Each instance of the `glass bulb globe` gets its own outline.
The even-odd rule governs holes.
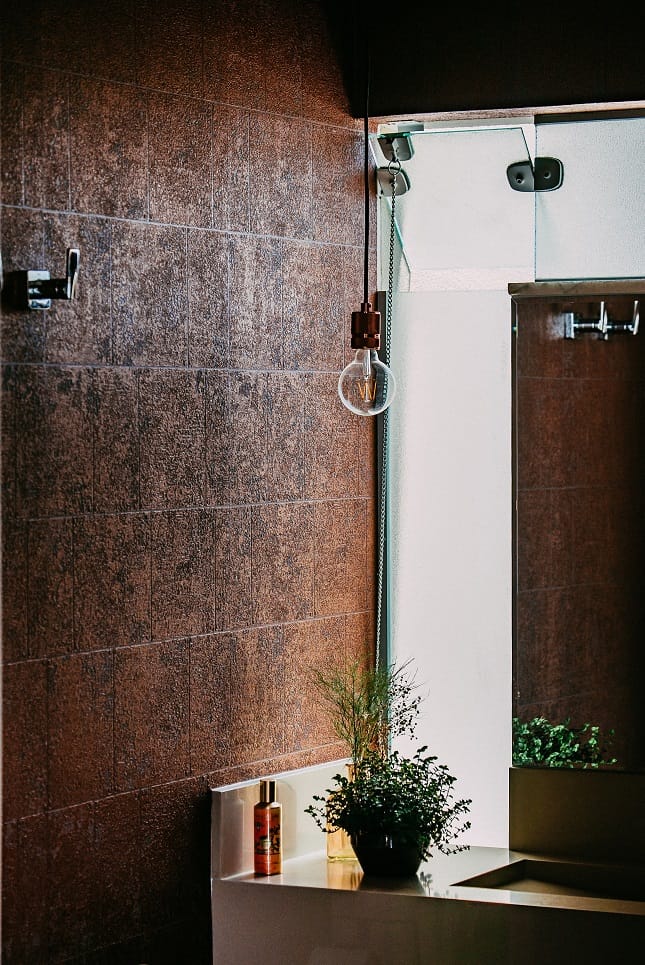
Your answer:
[[[338,383],[338,393],[342,403],[353,413],[363,416],[375,416],[387,409],[393,400],[396,392],[396,381],[391,369],[380,360],[375,349],[358,349],[354,358],[341,372]]]

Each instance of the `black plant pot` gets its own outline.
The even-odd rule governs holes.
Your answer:
[[[418,848],[398,841],[395,835],[366,833],[359,833],[351,834],[351,843],[357,858],[365,875],[395,877],[406,877],[415,876],[422,861],[422,856]]]

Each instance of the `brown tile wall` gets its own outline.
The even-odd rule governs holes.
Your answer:
[[[539,298],[518,303],[516,418],[517,422],[517,547],[516,648],[514,666],[514,712],[524,720],[541,715],[558,722],[568,717],[576,727],[588,721],[616,731],[613,751],[623,769],[645,769],[645,718],[642,707],[645,664],[641,637],[645,620],[645,335],[613,335],[606,341],[590,333],[564,340],[563,312],[572,311],[586,318],[598,318],[599,303],[574,300],[556,305]],[[632,318],[633,298],[607,299],[610,319],[628,321]]]
[[[373,637],[374,427],[344,411],[336,397],[336,379],[348,353],[348,315],[362,297],[362,130],[350,114],[318,0],[122,0],[112,3],[10,0],[2,6],[2,256],[6,281],[2,309],[2,472],[4,724],[3,961],[8,965],[39,963],[197,965],[209,961],[209,786],[332,759],[343,754],[313,698],[309,668],[341,654],[363,654]],[[6,294],[17,271],[44,267],[61,276],[68,245],[82,249],[77,299],[43,312],[20,311]]]

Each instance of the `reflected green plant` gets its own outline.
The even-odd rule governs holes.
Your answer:
[[[560,723],[555,723],[542,716],[537,716],[528,721],[521,721],[518,717],[513,718],[513,750],[512,759],[514,767],[593,768],[617,765],[617,759],[609,754],[615,733],[612,728],[604,734],[598,725],[586,723],[579,727],[573,727],[569,717]]]

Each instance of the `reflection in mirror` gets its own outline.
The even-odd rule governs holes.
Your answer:
[[[513,398],[515,526],[514,539],[514,644],[513,669],[514,765],[597,766],[632,771],[645,771],[645,570],[645,332],[617,331],[609,336],[590,328],[565,337],[567,318],[592,319],[600,312],[600,300],[584,298],[521,298],[514,303]],[[632,317],[635,295],[609,295],[604,302],[609,321],[627,321]],[[549,750],[540,761],[539,747],[549,743]]]

